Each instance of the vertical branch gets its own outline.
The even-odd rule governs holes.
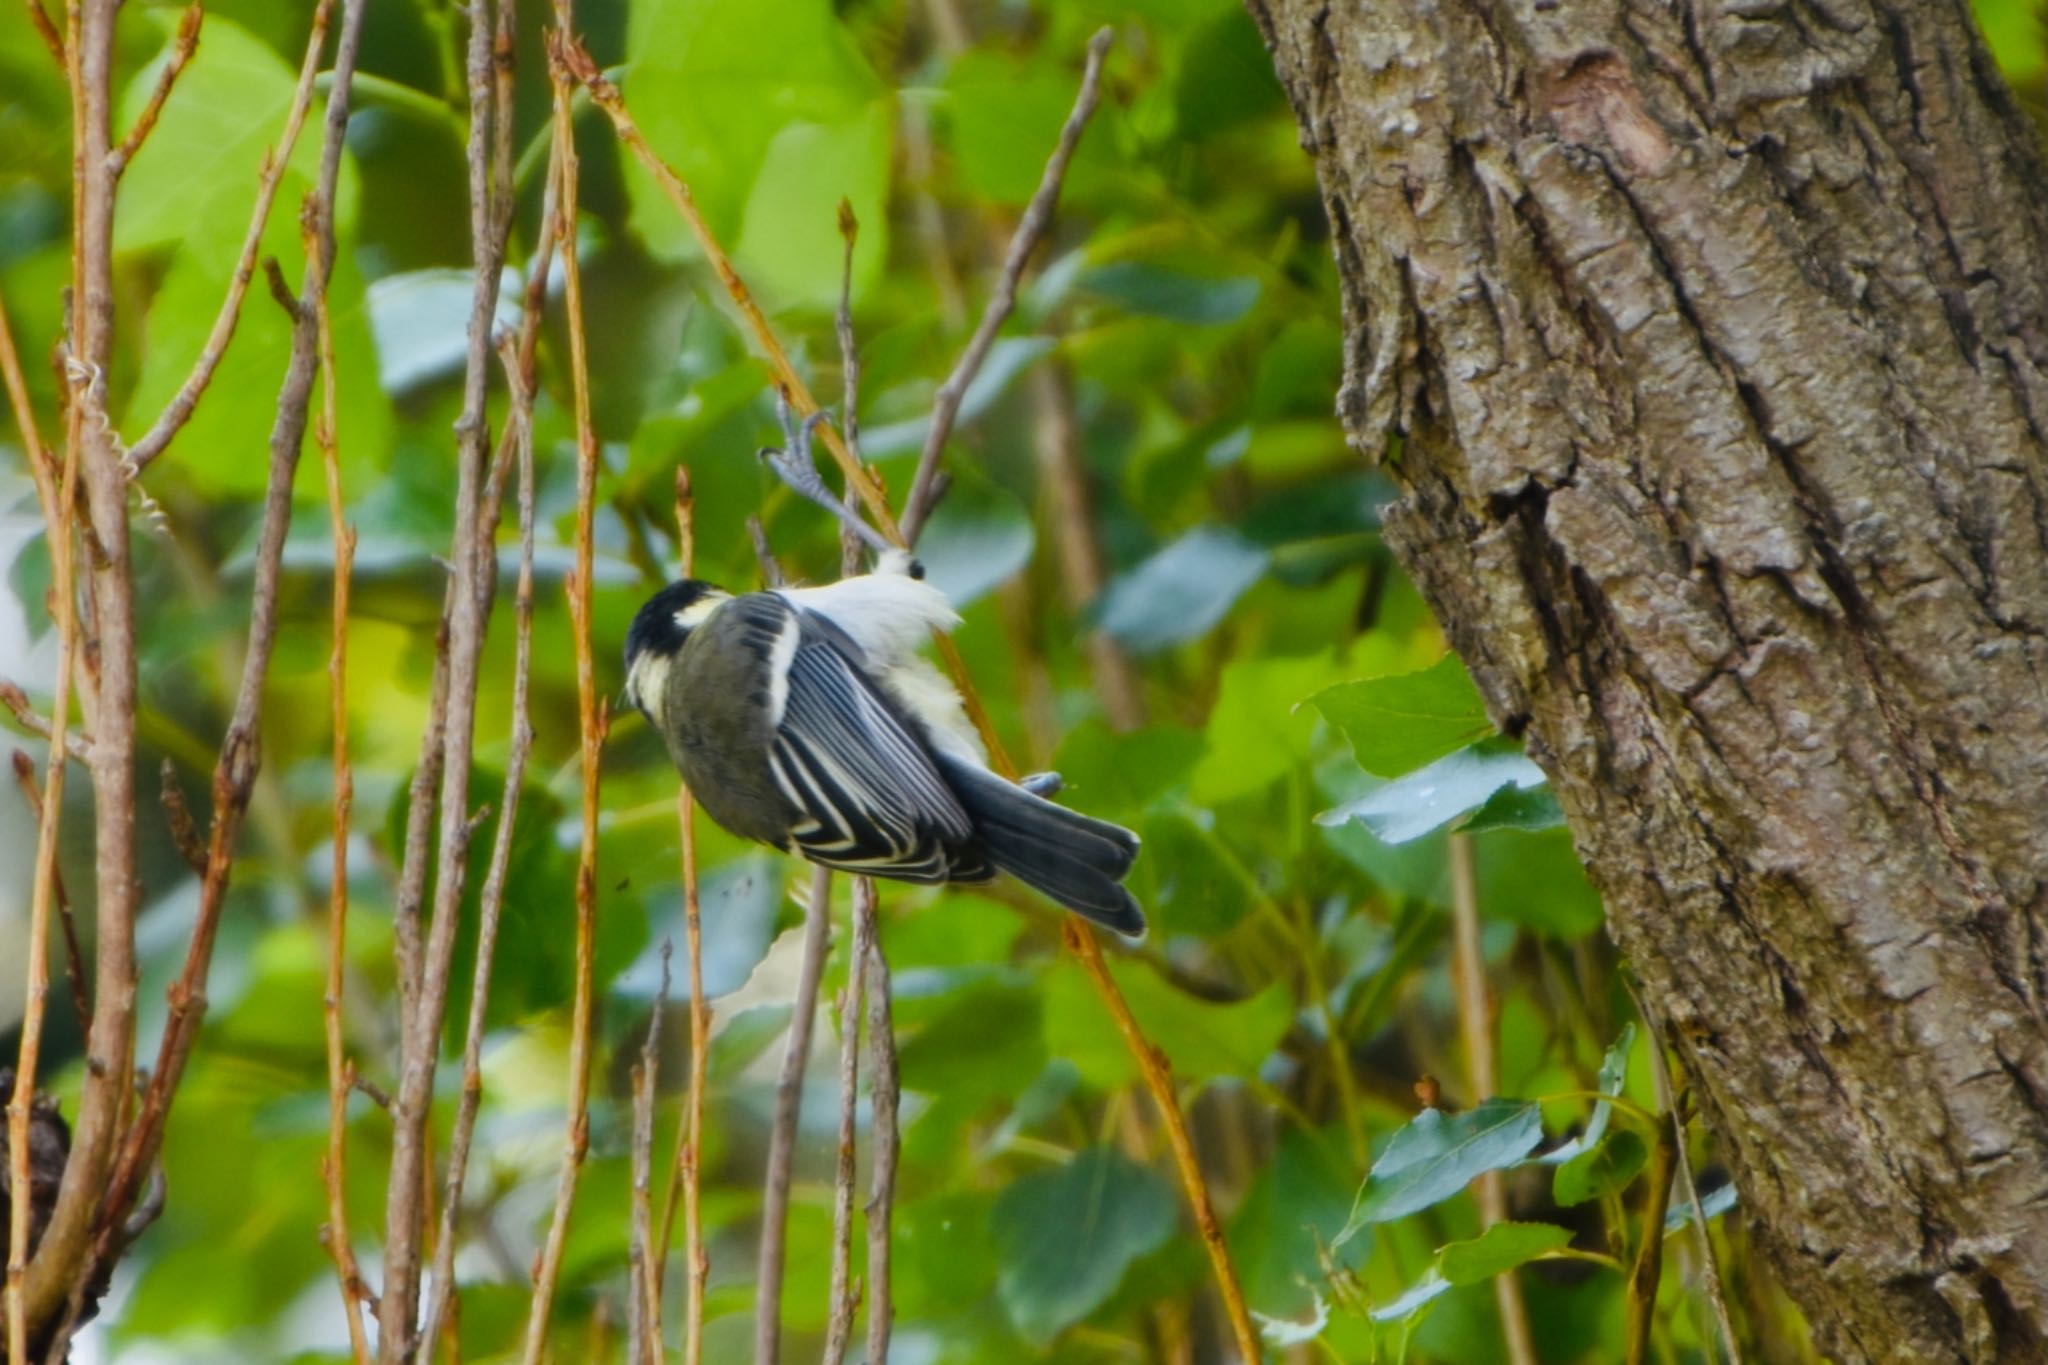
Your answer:
[[[870,954],[874,926],[872,883],[864,877],[854,880],[854,915],[847,960],[847,980],[839,1001],[841,1027],[840,1104],[834,1187],[834,1223],[827,1336],[822,1358],[826,1365],[843,1365],[860,1294],[851,1269],[853,1201],[857,1162],[858,1063],[863,1009],[865,972]]]
[[[355,529],[345,523],[339,466],[335,365],[327,300],[324,291],[314,299],[322,409],[314,430],[322,455],[334,560],[329,671],[333,759],[332,856],[328,953],[323,1009],[329,1100],[328,1144],[322,1166],[329,1216],[323,1232],[338,1275],[353,1358],[361,1365],[370,1358],[360,1304],[360,1276],[348,1230],[345,1197],[346,1114],[353,1070],[345,1058],[342,1006],[349,893],[348,872],[349,817],[353,796],[346,680],[348,618],[353,559],[357,540]],[[306,258],[319,269],[324,246],[310,230],[302,235]]]
[[[756,1279],[754,1365],[775,1365],[779,1361],[781,1288],[784,1279],[786,1230],[796,1130],[800,1109],[803,1074],[808,1057],[824,956],[829,938],[830,870],[819,866],[813,870],[797,988],[793,1004],[787,1044],[778,1079],[765,1178],[760,1248]]]
[[[66,973],[76,1019],[81,1032],[89,1025],[91,1014],[91,998],[83,975],[82,953],[72,909],[60,869],[52,868],[52,886],[55,904],[66,947]],[[33,818],[39,822],[43,819],[44,804],[41,788],[37,785],[33,760],[22,750],[14,749],[11,756],[17,782]]]
[[[130,1090],[135,1012],[134,928],[141,893],[135,874],[135,778],[136,642],[129,554],[126,483],[104,401],[104,377],[113,342],[112,237],[115,183],[107,160],[115,0],[77,0],[68,7],[65,43],[73,120],[72,311],[65,370],[70,392],[66,463],[75,466],[85,494],[90,628],[98,647],[98,709],[90,761],[95,810],[96,997],[73,1141],[57,1200],[20,1292],[10,1292],[10,1320],[33,1329],[51,1318],[70,1292],[85,1276],[105,1181]]]
[[[598,447],[592,426],[580,268],[574,244],[579,168],[574,148],[569,79],[558,53],[572,22],[569,0],[557,0],[550,45],[562,252],[578,457],[575,568],[568,584],[578,690],[582,775],[582,845],[576,884],[576,946],[567,1130],[552,1219],[542,1250],[522,1356],[528,1365],[537,1365],[544,1355],[552,1300],[588,1140],[588,1097],[592,1047],[593,985],[600,758],[608,722],[596,690],[590,638],[590,598],[593,563],[593,523]]]
[[[854,891],[856,927],[865,916],[869,943],[868,1021],[870,1056],[871,1193],[867,1208],[868,1254],[868,1313],[866,1355],[867,1365],[886,1365],[893,1320],[891,1282],[891,1241],[894,1193],[899,1151],[898,1115],[899,1093],[897,1058],[893,1030],[890,972],[876,922],[875,890],[871,878],[857,880]]]
[[[353,74],[365,0],[347,0],[337,46],[317,182],[303,209],[304,230],[315,244],[293,312],[292,345],[269,442],[270,462],[257,546],[248,646],[237,696],[213,775],[212,819],[197,914],[181,973],[168,992],[169,1011],[150,1082],[103,1201],[103,1226],[95,1256],[101,1266],[110,1265],[120,1224],[145,1172],[154,1165],[172,1103],[205,1014],[207,974],[231,875],[235,843],[260,768],[262,696],[276,635],[282,555],[291,517],[292,488],[303,444],[319,361],[317,309],[327,289],[335,254],[334,201],[344,149]],[[133,699],[117,704],[108,687],[102,698],[102,728],[124,710],[132,717]]]
[[[654,1296],[658,1311],[679,1187],[685,1222],[686,1305],[684,1352],[686,1365],[700,1365],[705,1297],[709,1266],[702,1229],[700,1155],[702,1148],[705,1091],[708,1081],[710,1010],[703,986],[701,915],[695,836],[695,804],[687,786],[679,785],[677,801],[690,1005],[690,1072],[685,1114],[679,1134],[662,1226],[658,1259],[652,1269]],[[679,575],[688,578],[694,571],[694,501],[687,469],[679,466],[674,477]]]
[[[1660,1113],[1648,1170],[1648,1183],[1638,1251],[1627,1285],[1625,1330],[1626,1365],[1641,1365],[1648,1357],[1662,1264],[1663,1230],[1680,1139],[1677,1113]]]
[[[657,1088],[661,1026],[669,992],[672,943],[665,939],[662,946],[660,979],[640,1053],[631,1075],[632,1119],[630,1150],[631,1194],[630,1204],[628,1322],[628,1365],[661,1365],[663,1341],[659,1287],[653,1263],[656,1253],[651,1206],[651,1178],[655,1096]]]
[[[473,754],[478,667],[494,585],[495,557],[480,536],[481,498],[491,446],[486,406],[494,320],[509,214],[500,206],[513,187],[492,183],[491,156],[498,80],[489,10],[480,0],[471,6],[466,66],[469,118],[466,154],[474,274],[465,363],[463,409],[457,421],[457,483],[451,578],[441,623],[447,666],[439,671],[425,739],[438,742],[438,757],[426,759],[415,782],[395,921],[402,1003],[400,1077],[393,1107],[393,1155],[387,1192],[385,1285],[380,1310],[380,1356],[389,1365],[408,1358],[413,1350],[429,1172],[427,1135],[472,824],[466,809]],[[416,920],[426,876],[426,791],[436,777],[439,788],[433,903],[424,946]]]
[[[1449,840],[1455,959],[1454,977],[1463,1039],[1467,1052],[1472,1104],[1494,1095],[1498,1088],[1493,1009],[1487,987],[1481,943],[1474,858],[1470,835],[1453,833]],[[1517,1272],[1511,1269],[1494,1277],[1493,1284],[1509,1358],[1513,1365],[1535,1365],[1538,1358]],[[1477,1182],[1477,1196],[1483,1228],[1508,1218],[1503,1174],[1496,1170],[1482,1175]]]
[[[511,392],[506,434],[517,459],[520,556],[515,598],[515,652],[510,749],[492,849],[480,895],[478,934],[466,1027],[458,1108],[452,1128],[427,1309],[422,1319],[421,1341],[436,1341],[455,1294],[454,1265],[461,1200],[482,1090],[481,1052],[513,838],[533,736],[529,700],[533,604],[534,480],[531,421],[534,396],[517,349],[507,346],[500,351]]]

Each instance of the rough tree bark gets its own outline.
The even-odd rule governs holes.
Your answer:
[[[2018,113],[1958,0],[1251,0],[1319,171],[1342,277],[1349,356],[1338,408],[1358,449],[1376,457],[1397,434],[1387,536],[1445,623],[1494,712],[1548,771],[1607,904],[1611,927],[1684,1061],[1737,1174],[1746,1212],[1830,1354],[1857,1362],[2048,1359],[2048,352],[2048,196],[2034,131]]]

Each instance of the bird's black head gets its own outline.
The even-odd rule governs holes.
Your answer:
[[[691,631],[717,602],[728,596],[721,588],[698,580],[679,580],[661,589],[640,608],[630,626],[625,642],[624,661],[627,699],[652,718],[660,689],[653,685],[657,673],[665,678],[666,666],[682,648]]]

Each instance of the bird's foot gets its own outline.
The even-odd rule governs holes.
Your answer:
[[[886,538],[866,523],[854,509],[841,503],[832,493],[818,473],[812,450],[812,436],[817,426],[826,421],[828,415],[823,409],[813,412],[799,424],[785,394],[778,394],[778,415],[786,444],[783,449],[762,449],[760,456],[793,492],[832,513],[879,556],[893,549]]]

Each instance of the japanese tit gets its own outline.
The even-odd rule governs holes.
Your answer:
[[[1005,872],[1073,911],[1128,937],[1145,933],[1145,918],[1122,882],[1140,845],[1132,832],[1044,800],[1059,784],[1050,773],[1016,784],[991,771],[955,688],[918,652],[933,630],[948,630],[960,620],[942,591],[912,575],[913,563],[902,550],[882,549],[875,571],[827,585],[733,594],[697,579],[672,582],[638,610],[625,645],[626,696],[658,731],[699,805],[726,830],[846,872],[920,883],[981,883]],[[809,427],[792,434],[795,460],[776,467],[790,485],[846,516],[872,543],[880,538],[822,491],[806,450]]]

